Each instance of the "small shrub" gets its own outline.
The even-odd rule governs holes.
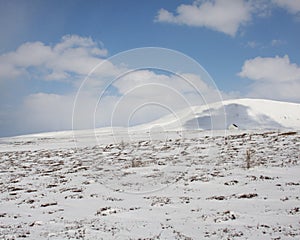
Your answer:
[[[246,166],[248,170],[251,166],[251,152],[248,148],[246,151]]]

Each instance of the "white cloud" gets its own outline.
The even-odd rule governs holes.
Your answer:
[[[268,82],[255,82],[255,83],[251,85],[250,90],[248,94],[248,96],[255,98],[259,98],[270,99],[288,101],[295,102],[299,102],[300,104],[300,98],[299,94],[300,90],[300,81],[293,81],[295,82],[285,83],[277,83],[273,84]]]
[[[141,87],[148,84],[157,85],[164,85],[171,89],[181,92],[185,92],[191,90],[191,88],[185,80],[179,76],[175,75],[157,74],[155,72],[148,70],[142,70],[138,71],[131,72],[119,79],[113,85],[118,89],[121,94],[125,94],[129,91],[136,87]],[[139,91],[136,93],[139,96],[144,96],[148,94],[155,94],[159,95],[162,93],[148,91],[144,93]]]
[[[41,93],[31,94],[25,97],[20,107],[15,111],[14,115],[6,116],[6,118],[10,118],[14,117],[15,124],[14,128],[28,132],[40,132],[49,131],[70,130],[72,129],[72,121],[74,124],[74,129],[92,129],[94,126],[94,115],[97,104],[98,97],[91,94],[84,93],[81,97],[80,101],[76,101],[76,110],[73,116],[73,111],[75,96],[74,94],[51,94],[40,92]],[[97,124],[97,126],[103,126],[109,123],[109,113],[116,102],[114,97],[109,99],[105,100],[105,104],[101,111],[96,118],[100,120]]]
[[[178,6],[175,13],[169,11],[163,8],[159,10],[155,18],[155,21],[183,25],[198,27],[204,27],[227,34],[231,36],[235,36],[242,26],[250,22],[254,16],[259,17],[270,17],[275,6],[286,9],[291,14],[300,14],[300,0],[229,0],[196,0],[191,4],[182,4]]]
[[[286,54],[284,57],[277,56],[273,58],[271,57],[267,58],[259,57],[245,61],[245,62],[240,73],[238,73],[239,76],[255,80],[275,82],[298,81],[300,80],[300,67],[293,63],[291,63],[289,58]]]
[[[39,131],[50,131],[66,129],[71,129],[71,125],[72,107],[73,99],[71,96],[67,96],[55,94],[37,93],[38,94],[32,94],[26,97],[18,113],[17,127],[24,129],[29,132],[32,131],[34,132]]]
[[[182,24],[190,26],[201,27],[206,27],[217,31],[222,32],[231,36],[235,36],[240,27],[245,24],[251,20],[251,13],[253,9],[250,3],[243,0],[214,0],[212,1],[196,1],[191,5],[181,4],[183,5],[178,6],[176,10],[177,14],[174,14],[164,9],[160,9],[156,17],[156,21],[161,22],[165,22],[177,24]]]
[[[17,125],[30,132],[43,131],[52,131],[72,129],[72,120],[75,94],[69,94],[62,95],[58,94],[51,94],[40,92],[41,93],[31,94],[26,96],[17,114],[18,116]],[[77,101],[76,112],[74,116],[75,129],[89,128],[93,128],[94,113],[98,97],[90,94],[86,94],[81,99],[81,101]]]
[[[81,48],[88,49],[91,54],[96,55],[103,56],[107,56],[107,50],[103,48],[99,49],[99,45],[103,45],[100,41],[100,43],[95,42],[91,37],[81,37],[77,35],[66,35],[62,37],[62,41],[59,43],[54,47],[54,51],[58,52],[62,52],[71,48]]]
[[[17,77],[25,74],[29,72],[37,72],[40,80],[65,80],[72,74],[83,76],[88,74],[97,64],[104,60],[103,57],[107,55],[107,50],[100,47],[98,43],[89,38],[82,37],[75,35],[68,35],[63,37],[62,36],[62,41],[52,47],[40,42],[29,42],[23,44],[15,51],[0,55],[0,80],[4,81],[8,79]],[[114,74],[111,72],[107,72],[107,74]],[[109,69],[112,71],[115,69]]]
[[[284,8],[289,12],[293,14],[297,14],[300,13],[300,1],[298,0],[274,0],[272,1],[280,7]]]
[[[14,66],[8,63],[3,62],[1,63],[0,64],[1,68],[0,69],[0,83],[8,79],[13,79],[23,75],[27,73],[26,72],[25,70],[21,68],[17,68]]]
[[[251,87],[251,91],[249,92],[249,96],[256,97],[277,99],[278,100],[283,100],[300,101],[300,66],[294,63],[291,63],[289,58],[286,54],[284,57],[278,57],[280,56],[265,58],[261,57],[257,57],[246,61],[245,62],[240,73],[238,73],[239,76],[253,80]]]
[[[50,47],[49,46],[45,46],[43,43],[39,42],[35,42],[33,43],[29,42],[21,45],[15,52],[11,52],[7,54],[1,56],[1,60],[11,64],[17,67],[25,67],[41,65],[48,61],[52,56],[53,55]]]
[[[178,74],[159,74],[149,70],[141,70],[132,72],[115,81],[113,85],[117,88],[119,92],[123,95],[129,94],[137,97],[144,98],[150,97],[150,98],[158,96],[161,98],[167,98],[168,94],[172,94],[179,95],[176,97],[183,97],[185,98],[191,94],[191,93],[201,95],[203,99],[208,102],[217,101],[215,100],[219,97],[219,93],[214,86],[210,86],[197,75],[193,74],[186,73]],[[198,104],[190,99],[186,99],[189,104],[196,105]],[[199,104],[203,103],[203,101],[198,103]]]

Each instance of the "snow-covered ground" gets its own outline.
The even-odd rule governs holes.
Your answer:
[[[300,239],[300,131],[300,126],[296,124],[300,116],[297,111],[300,105],[293,105],[294,112],[265,109],[265,116],[257,119],[259,107],[244,101],[236,103],[241,110],[246,104],[247,110],[240,114],[239,126],[251,126],[246,121],[242,121],[246,115],[263,122],[267,119],[269,125],[261,129],[222,131],[203,131],[187,129],[181,131],[164,126],[162,132],[158,128],[151,132],[151,125],[139,127],[132,130],[116,129],[101,129],[87,131],[47,133],[0,139],[0,239],[190,239]],[[199,110],[196,114],[199,121],[203,112]],[[274,122],[280,123],[280,130],[276,130]],[[155,125],[166,123],[168,121],[158,120]],[[184,123],[191,121],[192,117],[186,117]]]

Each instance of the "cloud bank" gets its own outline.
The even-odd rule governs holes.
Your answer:
[[[131,69],[126,66],[126,62],[119,64],[111,62],[107,57],[107,50],[103,48],[101,43],[96,42],[90,38],[73,35],[66,35],[56,44],[50,45],[40,42],[26,42],[13,51],[0,55],[0,85],[7,86],[11,89],[11,99],[19,99],[15,102],[3,98],[0,104],[0,131],[2,136],[16,134],[72,129],[72,119],[73,109],[78,90],[80,90],[80,101],[76,101],[75,128],[80,129],[107,126],[130,126],[156,119],[167,113],[195,105],[199,105],[214,101],[220,94],[216,88],[207,84],[201,77],[191,73],[172,73],[143,69]],[[23,93],[18,96],[17,90],[23,83],[25,87]],[[81,83],[85,80],[86,85],[81,89]],[[4,88],[0,88],[1,95],[4,96]],[[119,76],[122,72],[128,72],[127,74]],[[104,88],[114,79],[107,89]],[[223,93],[223,97],[227,98],[227,95]],[[102,68],[96,68],[100,64]],[[6,104],[10,105],[8,109]]]

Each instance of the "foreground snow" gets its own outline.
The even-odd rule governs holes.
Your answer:
[[[299,132],[283,131],[242,131],[228,132],[226,138],[221,134],[212,135],[193,131],[183,133],[174,132],[153,134],[150,140],[147,134],[137,134],[130,141],[125,139],[122,134],[115,136],[120,142],[113,142],[110,133],[103,132],[98,134],[99,141],[95,144],[86,137],[85,145],[74,145],[75,141],[69,133],[64,133],[3,139],[0,145],[0,239],[7,239],[206,239],[300,239],[300,185]],[[250,153],[250,169],[246,168],[246,154],[247,149]],[[82,137],[87,135],[83,132]]]

